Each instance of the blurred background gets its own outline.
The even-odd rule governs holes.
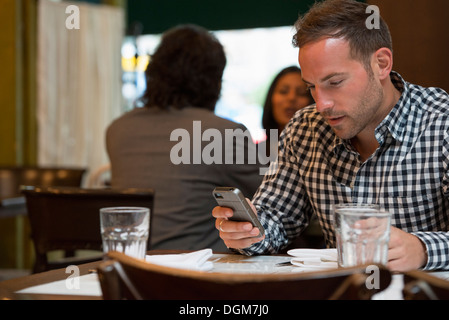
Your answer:
[[[63,1],[37,0],[0,0],[0,61],[4,64],[0,73],[0,165],[79,166],[89,169],[83,185],[88,186],[92,176],[108,163],[104,143],[105,130],[112,120],[134,107],[138,106],[138,99],[145,88],[144,72],[162,32],[178,24],[195,23],[214,32],[225,48],[228,61],[224,74],[222,95],[217,105],[215,114],[246,124],[256,142],[265,138],[261,125],[262,107],[268,86],[276,73],[286,66],[297,65],[297,49],[292,46],[293,25],[299,14],[304,14],[315,0],[163,0],[107,0]],[[407,81],[427,86],[437,86],[449,91],[449,77],[445,76],[449,68],[449,43],[447,33],[449,29],[449,0],[368,0],[370,4],[377,5],[390,27],[393,37],[395,59],[394,70],[402,74]],[[32,252],[27,221],[22,217],[0,218],[0,268],[30,269],[32,261]]]

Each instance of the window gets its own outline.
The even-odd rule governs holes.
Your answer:
[[[292,37],[294,32],[292,27],[277,27],[273,28],[265,28],[219,31],[213,32],[225,48],[227,59],[227,65],[224,72],[222,92],[215,111],[217,115],[243,124],[249,129],[256,142],[264,140],[265,134],[261,124],[264,100],[270,84],[275,75],[283,68],[292,65],[298,65],[297,57],[298,51],[292,45]],[[159,43],[161,35],[143,35],[134,40],[130,38],[126,38],[122,52],[124,71],[124,80],[123,95],[128,103],[127,108],[131,108],[136,100],[145,90],[144,72],[147,61],[145,57],[153,52]]]

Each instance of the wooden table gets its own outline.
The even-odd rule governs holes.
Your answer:
[[[39,300],[101,300],[103,296],[83,295],[78,294],[70,295],[66,294],[18,293],[17,291],[32,287],[67,279],[71,274],[66,272],[66,268],[63,268],[12,279],[0,282],[0,299]],[[252,263],[237,263],[238,269],[234,271],[248,273],[254,272],[259,269],[261,265],[265,266],[270,266],[276,270],[274,271],[283,270],[287,271],[288,267],[284,267],[280,268],[274,267],[276,263],[289,261],[291,257],[284,255],[261,256],[255,257],[246,257],[238,254],[218,253],[214,253],[215,259],[225,259],[225,264],[216,265],[216,270],[219,272],[223,271],[223,266],[227,267],[229,259],[234,259],[239,262],[243,259]],[[78,265],[80,276],[87,275],[96,271],[102,260],[85,264]],[[185,253],[188,251],[178,250],[151,250],[146,253],[152,255]]]
[[[61,295],[31,294],[23,294],[17,293],[17,291],[34,286],[61,280],[67,279],[70,274],[66,273],[65,267],[63,268],[21,277],[0,282],[0,300],[10,299],[17,300],[101,300],[103,297],[75,295]],[[85,275],[97,269],[98,265],[103,261],[100,261],[79,265],[79,275]]]
[[[66,268],[54,270],[33,274],[0,282],[0,300],[10,299],[15,300],[102,300],[102,296],[68,295],[46,294],[27,294],[17,293],[17,291],[31,287],[66,279],[71,275],[66,272]],[[102,259],[98,261],[79,265],[79,275],[82,276],[94,272],[103,261]],[[146,253],[149,254],[174,254],[187,252],[183,250],[152,250]]]
[[[95,285],[95,293],[88,291],[91,295],[83,295],[85,291],[81,290],[76,294],[68,294],[66,287],[66,281],[72,274],[64,268],[30,275],[0,282],[0,300],[5,300],[9,299],[16,300],[102,300],[101,290],[98,286],[97,279],[88,276],[90,274],[95,274],[98,267],[104,260],[83,264],[75,267],[80,276],[87,276],[83,279],[90,279],[87,283]],[[260,272],[261,269],[272,268],[267,273],[290,272],[296,266],[284,267],[277,267],[284,262],[289,261],[291,257],[284,255],[263,256],[247,257],[239,255],[217,253],[213,255],[214,263],[214,272],[222,272],[227,273],[231,270],[232,273],[249,273]],[[64,289],[64,293],[59,294],[37,293],[18,293],[18,291],[36,286],[54,283],[61,280],[65,282],[59,282]],[[401,299],[401,292],[403,285],[403,280],[402,275],[395,275],[396,280],[392,281],[391,287],[380,293],[379,299]],[[186,251],[169,250],[159,251],[150,251],[146,254],[165,254],[182,253]],[[449,280],[449,272],[433,272],[429,274]],[[228,267],[229,261],[234,266]],[[221,263],[217,260],[223,259]]]

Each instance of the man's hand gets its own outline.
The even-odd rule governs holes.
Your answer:
[[[251,222],[239,222],[227,220],[233,216],[233,210],[229,208],[217,206],[213,209],[212,214],[216,219],[215,226],[220,232],[220,236],[228,248],[243,249],[248,247],[255,243],[262,241],[265,236],[257,237],[260,232],[258,228],[252,226]],[[255,211],[255,209],[251,202],[247,199],[248,202]]]
[[[388,256],[388,262],[387,266],[390,270],[398,272],[405,272],[418,269],[424,267],[427,261],[427,256],[425,247],[419,238],[411,234],[405,232],[395,227],[391,227],[390,234],[390,238]]]

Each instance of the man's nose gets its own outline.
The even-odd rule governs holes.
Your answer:
[[[319,113],[325,112],[327,110],[332,108],[334,104],[332,99],[327,95],[320,89],[319,88],[315,88],[313,96],[316,104],[316,108]]]

